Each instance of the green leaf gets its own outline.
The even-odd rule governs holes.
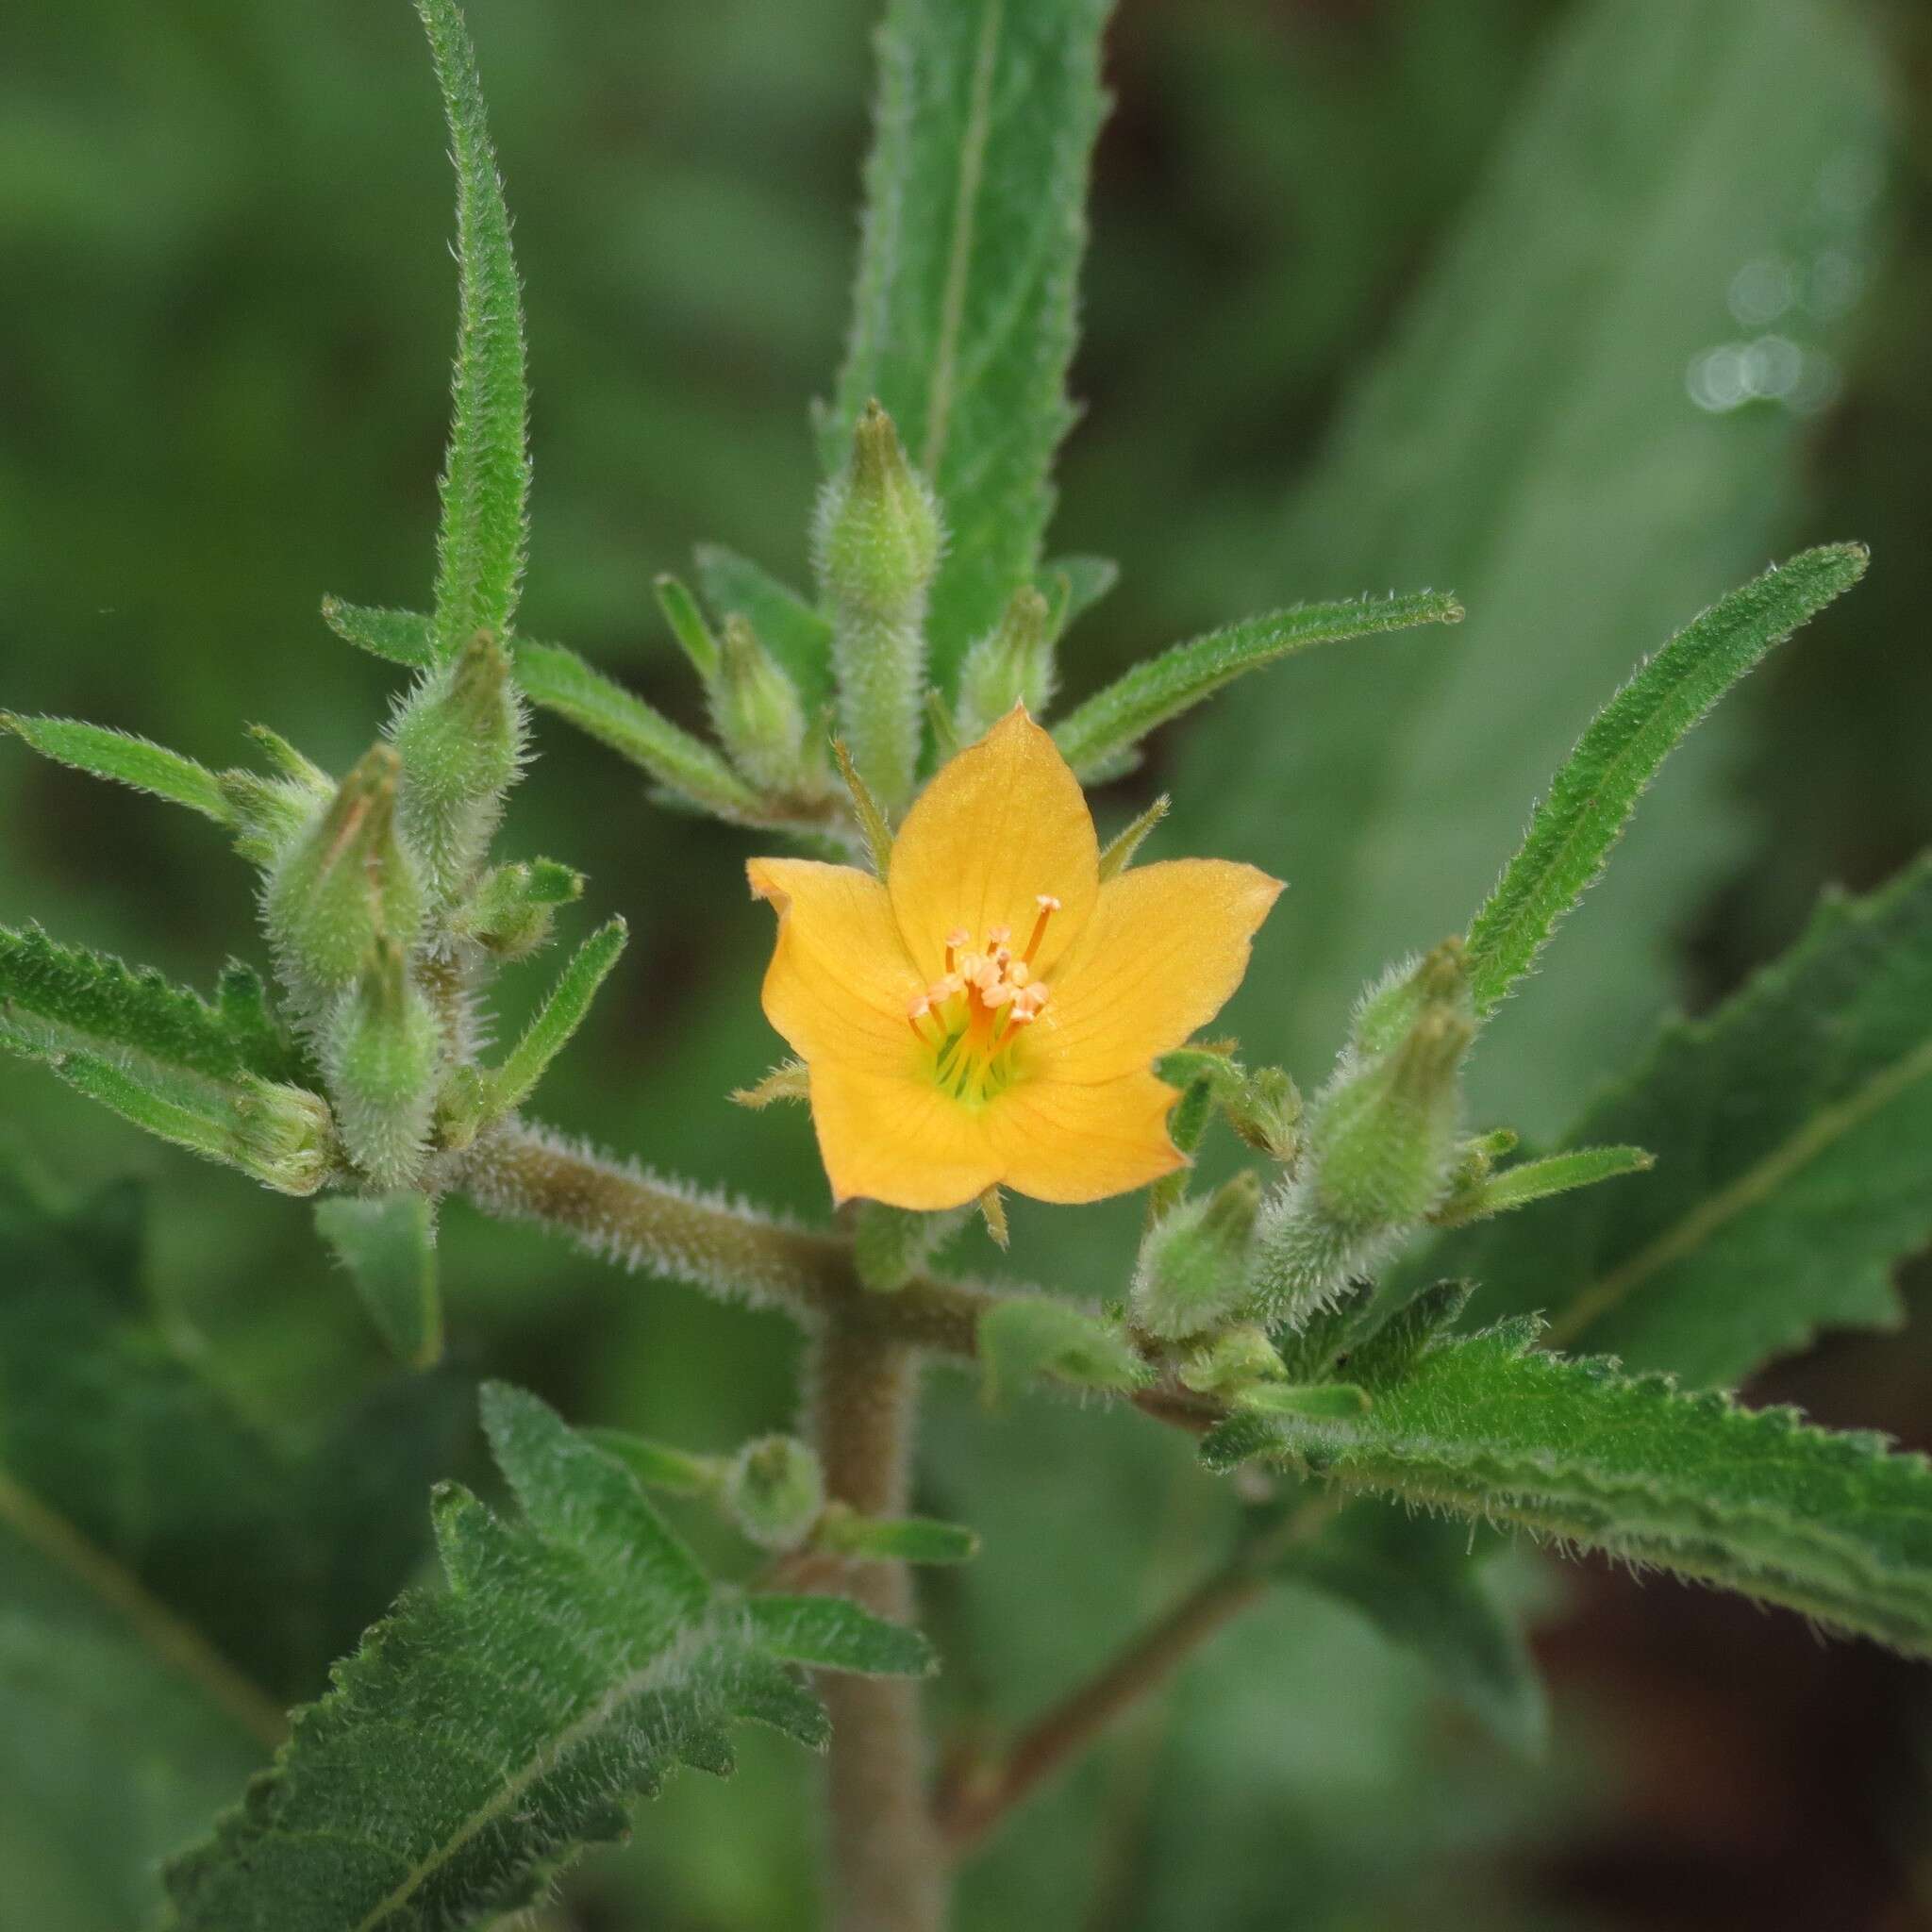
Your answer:
[[[1091,780],[1116,768],[1153,729],[1188,710],[1246,673],[1320,643],[1382,634],[1427,624],[1459,624],[1464,613],[1453,594],[1424,592],[1380,599],[1356,599],[1274,611],[1229,625],[1179,645],[1140,664],[1077,708],[1053,729],[1056,742],[1078,776]]]
[[[269,1012],[260,981],[248,968],[231,964],[225,972],[212,1003],[172,984],[152,968],[132,968],[111,956],[57,942],[36,924],[22,929],[0,927],[0,1043],[42,1058],[78,1047],[140,1058],[223,1081],[238,1082],[250,1074],[273,1082],[298,1078],[304,1072],[301,1057]]]
[[[430,1200],[415,1192],[375,1197],[335,1196],[316,1204],[317,1227],[349,1274],[369,1314],[392,1354],[406,1365],[421,1369],[434,1364],[442,1351],[442,1315],[437,1267],[435,1212]]]
[[[1591,1146],[1550,1157],[1524,1161],[1485,1176],[1452,1194],[1447,1204],[1433,1218],[1441,1226],[1457,1226],[1524,1208],[1540,1201],[1651,1169],[1656,1160],[1646,1150],[1633,1146]]]
[[[1823,1326],[1896,1324],[1901,1315],[1889,1271],[1932,1236],[1932,867],[1929,857],[1864,900],[1829,899],[1797,946],[1707,1019],[1669,1025],[1632,1074],[1582,1115],[1569,1141],[1639,1141],[1656,1153],[1656,1171],[1608,1189],[1578,1193],[1445,1240],[1425,1263],[1479,1278],[1485,1311],[1548,1311],[1555,1342],[1614,1352],[1638,1368],[1668,1368],[1696,1385],[1733,1385],[1773,1357],[1804,1347]]]
[[[1373,1406],[1369,1394],[1359,1386],[1347,1383],[1330,1383],[1301,1385],[1263,1381],[1242,1391],[1239,1399],[1239,1407],[1266,1416],[1288,1416],[1314,1421],[1352,1419],[1364,1413]]]
[[[1149,1377],[1146,1366],[1116,1327],[1070,1305],[1041,1297],[1010,1297],[996,1302],[980,1316],[976,1342],[982,1366],[982,1395],[988,1407],[1002,1407],[1037,1376],[1048,1374],[1076,1386],[1129,1391]]]
[[[117,730],[69,719],[26,717],[0,711],[0,729],[11,732],[42,756],[88,774],[114,782],[194,810],[225,825],[233,824],[233,813],[214,774],[193,760],[144,739]]]
[[[1036,574],[1035,586],[1046,597],[1051,612],[1050,634],[1056,641],[1115,587],[1120,577],[1119,566],[1110,558],[1097,556],[1074,555],[1052,558]]]
[[[1348,1491],[1375,1493],[1476,1520],[1489,1521],[1735,1591],[1916,1655],[1932,1656],[1932,1462],[1889,1451],[1884,1438],[1813,1429],[1790,1410],[1745,1411],[1722,1395],[1680,1393],[1665,1376],[1624,1377],[1606,1359],[1570,1360],[1533,1349],[1535,1324],[1518,1321],[1427,1350],[1404,1380],[1379,1392],[1372,1408],[1354,1420],[1270,1419],[1271,1458],[1319,1474]],[[1203,1442],[1203,1457],[1214,1468],[1256,1452],[1253,1436],[1233,1441],[1213,1433]]]
[[[375,656],[409,668],[426,668],[438,660],[433,620],[420,613],[399,609],[359,606],[329,595],[323,600],[321,610],[325,622],[338,637]]]
[[[1641,795],[1675,745],[1768,652],[1864,575],[1870,554],[1859,544],[1840,544],[1806,551],[1725,596],[1672,638],[1596,716],[1538,805],[1522,848],[1506,869],[1470,928],[1467,941],[1472,991],[1479,1015],[1492,1011],[1553,936],[1557,925],[1601,874]]]
[[[726,1465],[722,1458],[695,1454],[614,1428],[593,1427],[578,1432],[594,1444],[622,1462],[644,1486],[681,1494],[705,1495],[715,1493],[724,1479]]]
[[[516,605],[527,535],[526,378],[521,296],[511,245],[510,227],[488,126],[474,49],[456,0],[416,0],[428,39],[448,125],[458,186],[456,254],[459,272],[459,320],[453,379],[454,407],[441,495],[434,641],[437,658],[451,658],[479,628],[507,639]]]
[[[627,943],[628,926],[622,918],[613,918],[585,941],[574,956],[503,1065],[485,1074],[490,1113],[510,1112],[530,1097],[552,1063],[580,1027],[597,992]]]
[[[1291,882],[1304,920],[1289,974],[1255,974],[1222,1020],[1257,1061],[1324,1065],[1345,1029],[1350,999],[1374,966],[1464,926],[1521,835],[1527,808],[1602,698],[1678,623],[1761,567],[1789,520],[1816,425],[1774,400],[1713,413],[1686,395],[1686,372],[1740,333],[1725,301],[1735,269],[1757,259],[1869,250],[1874,205],[1821,208],[1816,184],[1847,151],[1885,152],[1888,93],[1874,38],[1823,0],[1767,7],[1740,0],[1654,11],[1588,0],[1555,20],[1515,89],[1507,131],[1387,341],[1337,412],[1327,449],[1288,513],[1239,537],[1220,529],[1203,591],[1244,608],[1368,586],[1453,584],[1472,616],[1453,641],[1389,639],[1374,657],[1317,652],[1283,679],[1284,704],[1217,706],[1188,732],[1163,782],[1176,797],[1174,850],[1236,853]],[[1472,1071],[1476,1107],[1549,1140],[1580,1092],[1628,1062],[1678,980],[1682,919],[1729,864],[1739,828],[1727,758],[1732,719],[1717,717],[1670,763],[1653,810],[1639,814],[1611,874],[1583,908],[1565,971],[1541,976],[1496,1018],[1497,1044]],[[1797,335],[1807,354],[1834,359],[1856,326],[1807,315]],[[1225,522],[1219,495],[1200,523]]]
[[[819,712],[831,702],[831,623],[809,601],[758,564],[721,545],[702,544],[695,551],[696,567],[705,596],[719,616],[741,615],[791,677],[808,711]]]
[[[898,1561],[925,1565],[952,1565],[971,1561],[978,1553],[980,1540],[976,1532],[966,1525],[924,1517],[870,1518],[835,1505],[824,1514],[812,1537],[812,1547],[874,1561]]]
[[[937,1670],[937,1657],[920,1632],[878,1619],[846,1598],[828,1595],[784,1596],[758,1592],[743,1599],[744,1615],[757,1642],[774,1657],[806,1667],[873,1676],[925,1676]]]
[[[706,810],[738,822],[759,822],[762,802],[715,751],[564,647],[524,641],[516,646],[515,662],[519,684],[533,704],[565,718],[638,766],[671,791]]]
[[[823,1710],[790,1674],[788,1657],[830,1668],[924,1670],[930,1659],[922,1641],[833,1600],[747,1599],[717,1591],[652,1509],[632,1474],[531,1397],[492,1384],[484,1393],[485,1427],[524,1516],[508,1522],[454,1485],[439,1491],[435,1512],[447,1588],[408,1592],[337,1674],[329,1695],[295,1715],[291,1744],[209,1840],[166,1871],[174,1932],[228,1932],[246,1924],[287,1932],[415,1932],[475,1924],[531,1904],[583,1844],[624,1837],[630,1799],[656,1790],[681,1760],[723,1772],[731,1758],[720,1726],[734,1717],[769,1722],[813,1747],[827,1736]]]
[[[1271,1569],[1277,1581],[1320,1591],[1355,1607],[1392,1643],[1420,1657],[1441,1686],[1509,1746],[1527,1755],[1540,1750],[1546,1733],[1547,1712],[1542,1688],[1516,1622],[1499,1599],[1488,1567],[1472,1556],[1467,1528],[1441,1519],[1407,1517],[1391,1509],[1367,1505],[1348,1508],[1313,1541],[1290,1550]]]
[[[850,345],[834,401],[820,425],[824,469],[834,475],[844,461],[860,411],[875,397],[903,428],[910,454],[940,492],[951,537],[929,612],[934,682],[946,690],[968,645],[995,624],[1011,591],[1033,578],[1052,504],[1049,467],[1073,415],[1064,386],[1075,335],[1075,288],[1085,235],[1084,203],[1090,156],[1104,107],[1098,56],[1108,0],[891,0],[879,34],[881,75]]]

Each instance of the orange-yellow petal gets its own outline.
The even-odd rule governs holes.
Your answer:
[[[1043,1201],[1067,1204],[1091,1202],[1144,1186],[1186,1164],[1168,1134],[1167,1118],[1177,1093],[1143,1068],[1118,1078],[1080,1086],[1046,1079],[1019,1083],[983,1111],[1000,1157],[1000,1178],[1016,1191]]]
[[[1000,1179],[1000,1165],[990,1136],[989,1120],[996,1109],[965,1108],[928,1079],[860,1071],[842,1057],[812,1063],[809,1099],[822,1158],[838,1202],[859,1196],[905,1208],[929,1211],[962,1206]]]
[[[749,861],[747,871],[754,894],[771,901],[778,912],[778,939],[762,985],[765,1016],[797,1054],[817,1068],[834,1060],[856,1071],[906,1075],[920,1054],[906,1019],[908,1003],[922,984],[901,941],[885,887],[872,875],[850,867],[800,859],[760,858]]]
[[[1216,1014],[1240,984],[1249,962],[1252,940],[1282,888],[1280,882],[1250,866],[1221,860],[1192,859],[1156,863],[1128,871],[1102,886],[1093,916],[1053,981],[1051,1002],[1025,1041],[1029,1061],[1058,1082],[1110,1082],[1177,1046]]]
[[[947,934],[963,929],[976,943],[994,926],[1009,927],[1015,951],[1024,947],[1038,916],[1038,895],[1048,894],[1059,900],[1032,965],[1048,975],[1088,919],[1098,894],[1098,849],[1092,820],[1077,782],[1048,734],[1018,706],[974,744],[960,752],[936,774],[908,815],[894,842],[889,878],[891,902],[906,946],[928,983],[941,977]]]

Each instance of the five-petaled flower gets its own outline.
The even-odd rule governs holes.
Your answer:
[[[808,1065],[812,1116],[833,1193],[928,1211],[965,1204],[998,1183],[1048,1202],[1087,1202],[1148,1184],[1183,1164],[1166,1125],[1176,1092],[1154,1075],[1153,1063],[1213,1017],[1242,979],[1253,938],[1281,886],[1249,865],[1201,859],[1146,864],[1102,882],[1094,824],[1075,778],[1049,736],[1019,707],[936,774],[897,834],[885,881],[857,868],[803,859],[754,858],[747,867],[753,891],[777,908],[780,931],[761,995],[766,1017]]]

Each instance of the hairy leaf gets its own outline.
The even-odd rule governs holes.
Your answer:
[[[990,1407],[1003,1405],[1036,1377],[1049,1374],[1077,1386],[1121,1390],[1131,1389],[1148,1377],[1146,1366],[1116,1327],[1068,1304],[1041,1297],[1013,1297],[997,1301],[980,1316],[976,1340],[983,1372],[982,1396]]]
[[[92,775],[115,782],[192,809],[225,825],[233,823],[233,813],[214,774],[193,760],[140,737],[75,720],[0,713],[0,729],[10,731],[44,757]]]
[[[874,146],[866,170],[864,225],[848,355],[821,433],[827,473],[843,464],[860,411],[875,397],[900,425],[912,458],[939,490],[951,537],[931,603],[933,679],[945,689],[970,642],[995,624],[1011,591],[1033,578],[1052,503],[1049,466],[1074,414],[1064,388],[1075,333],[1075,289],[1085,234],[1084,204],[1090,155],[1104,108],[1098,56],[1108,0],[891,0],[879,37],[881,65]]]
[[[1500,1600],[1487,1567],[1472,1559],[1469,1531],[1460,1524],[1435,1519],[1406,1518],[1394,1510],[1365,1503],[1347,1509],[1314,1540],[1291,1549],[1274,1564],[1272,1574],[1280,1581],[1317,1590],[1352,1605],[1394,1643],[1420,1656],[1441,1686],[1515,1749],[1533,1753],[1543,1740],[1547,1714],[1541,1687],[1516,1623]]]
[[[458,189],[456,253],[459,273],[459,321],[453,377],[454,408],[441,496],[435,626],[436,655],[451,658],[479,628],[507,637],[515,609],[527,534],[526,383],[522,307],[507,213],[472,44],[457,0],[416,0],[428,38],[452,142]]]
[[[628,927],[619,917],[602,926],[580,945],[504,1063],[488,1074],[491,1112],[512,1111],[531,1096],[547,1070],[582,1024],[599,989],[614,967],[627,941]]]
[[[1478,1278],[1484,1313],[1548,1312],[1553,1342],[1613,1352],[1639,1368],[1669,1369],[1696,1385],[1731,1385],[1830,1324],[1891,1325],[1900,1316],[1889,1272],[1932,1233],[1932,859],[1928,858],[1868,898],[1828,900],[1799,944],[1706,1020],[1669,1025],[1634,1074],[1590,1108],[1569,1138],[1573,1144],[1632,1138],[1655,1152],[1656,1171],[1452,1236],[1430,1252],[1426,1265]]]
[[[1135,668],[1080,706],[1054,728],[1056,742],[1077,774],[1090,778],[1118,767],[1150,731],[1191,708],[1246,673],[1316,644],[1384,633],[1433,623],[1457,624],[1464,613],[1453,595],[1424,591],[1417,594],[1306,606],[1248,619],[1174,647]]]
[[[562,716],[643,770],[660,784],[693,804],[730,819],[756,819],[760,809],[759,799],[715,751],[564,647],[522,641],[514,653],[518,681],[532,704]]]
[[[1506,869],[1469,930],[1470,987],[1480,1015],[1492,1011],[1552,938],[1557,925],[1601,874],[1641,795],[1674,747],[1770,650],[1863,576],[1870,558],[1862,545],[1840,544],[1806,551],[1724,597],[1672,638],[1599,712],[1558,773],[1532,818],[1524,845]]]
[[[1248,1419],[1204,1441],[1203,1458],[1220,1468],[1257,1453],[1321,1474],[1347,1491],[1372,1492],[1471,1519],[1485,1520],[1724,1587],[1918,1655],[1932,1656],[1932,1466],[1922,1457],[1891,1453],[1883,1438],[1813,1429],[1790,1409],[1743,1410],[1724,1395],[1681,1393],[1667,1376],[1624,1377],[1606,1359],[1571,1360],[1534,1349],[1535,1324],[1515,1321],[1428,1349],[1403,1380],[1377,1392],[1374,1407],[1353,1420],[1268,1420],[1265,1449]]]
[[[432,620],[420,613],[401,609],[358,606],[329,595],[322,600],[322,615],[326,625],[341,639],[375,656],[411,668],[425,668],[436,661],[437,650]]]
[[[396,1359],[416,1369],[432,1365],[441,1354],[443,1327],[437,1262],[435,1210],[427,1196],[410,1192],[377,1197],[334,1196],[316,1204],[317,1226],[348,1273],[373,1321]]]
[[[786,1667],[924,1670],[930,1661],[922,1641],[833,1600],[746,1600],[716,1591],[656,1515],[632,1474],[533,1398],[494,1384],[484,1392],[485,1427],[524,1515],[508,1522],[453,1485],[438,1492],[436,1521],[447,1588],[408,1592],[337,1674],[331,1694],[295,1715],[291,1743],[207,1843],[176,1860],[165,1874],[176,1932],[401,1932],[473,1924],[531,1903],[582,1844],[624,1836],[630,1799],[656,1790],[681,1759],[727,1771],[726,1720],[754,1717],[817,1747],[827,1736],[823,1711]]]
[[[0,927],[0,1043],[40,1057],[84,1046],[117,1055],[128,1054],[219,1081],[238,1081],[250,1074],[274,1082],[299,1078],[304,1071],[299,1054],[270,1014],[258,977],[245,967],[232,965],[225,972],[212,1003],[172,984],[152,968],[131,968],[116,958],[57,942],[35,924],[22,929]]]

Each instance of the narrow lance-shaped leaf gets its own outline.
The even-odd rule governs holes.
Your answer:
[[[225,825],[233,823],[232,811],[215,774],[195,761],[144,739],[113,729],[69,719],[22,716],[0,711],[0,728],[11,732],[46,758],[93,776],[112,781],[194,810]]]
[[[565,718],[638,766],[668,789],[694,804],[732,820],[758,819],[762,802],[715,751],[564,647],[521,641],[514,655],[519,685],[532,703]]]
[[[1625,1145],[1582,1147],[1561,1154],[1521,1162],[1457,1189],[1431,1218],[1440,1225],[1451,1227],[1493,1217],[1552,1197],[1646,1171],[1656,1164],[1654,1158],[1645,1149]]]
[[[1077,774],[1088,775],[1115,767],[1148,733],[1204,700],[1243,674],[1316,644],[1400,630],[1425,624],[1460,622],[1464,612],[1449,593],[1424,592],[1405,596],[1308,605],[1257,616],[1190,641],[1139,665],[1076,708],[1055,727],[1055,741]]]
[[[746,1601],[716,1590],[650,1507],[632,1474],[530,1397],[493,1384],[484,1394],[485,1428],[524,1515],[507,1522],[454,1485],[438,1492],[436,1519],[447,1589],[408,1592],[337,1674],[328,1696],[294,1715],[290,1746],[208,1840],[167,1869],[173,1932],[228,1932],[244,1924],[297,1932],[415,1932],[483,1923],[533,1903],[583,1845],[625,1836],[633,1797],[655,1791],[681,1760],[729,1771],[728,1720],[754,1717],[816,1748],[826,1740],[824,1713],[787,1666],[924,1672],[931,1657],[921,1640],[834,1599]]]
[[[826,471],[842,464],[860,411],[875,397],[900,425],[911,456],[941,493],[952,539],[930,605],[934,680],[945,689],[968,644],[993,625],[1011,591],[1033,577],[1052,504],[1049,467],[1073,414],[1064,385],[1075,337],[1075,288],[1085,236],[1084,203],[1090,155],[1103,111],[1098,56],[1108,0],[892,0],[882,26],[875,144],[865,173],[866,209],[849,352],[821,433]]]
[[[1668,1369],[1697,1384],[1733,1386],[1771,1357],[1804,1346],[1822,1326],[1894,1324],[1900,1312],[1889,1272],[1932,1233],[1932,857],[1865,899],[1828,901],[1798,945],[1706,1020],[1671,1024],[1628,1079],[1597,1101],[1575,1124],[1571,1143],[1631,1140],[1655,1152],[1656,1172],[1563,1198],[1450,1238],[1428,1254],[1427,1266],[1480,1278],[1485,1311],[1548,1312],[1556,1343],[1613,1352],[1639,1369]]]
[[[438,659],[433,621],[420,612],[356,605],[329,595],[324,598],[321,608],[324,621],[337,636],[380,658],[412,668],[425,668]]]
[[[615,965],[627,941],[627,924],[616,917],[591,935],[575,953],[507,1060],[488,1075],[491,1112],[510,1111],[529,1098],[549,1067],[580,1026],[599,988]]]
[[[1724,1587],[1918,1655],[1932,1656],[1932,1464],[1916,1456],[1890,1453],[1882,1438],[1813,1429],[1790,1410],[1745,1411],[1722,1395],[1680,1393],[1666,1376],[1624,1377],[1607,1360],[1570,1360],[1534,1349],[1535,1324],[1519,1321],[1428,1349],[1404,1378],[1377,1391],[1373,1407],[1352,1419],[1242,1418],[1204,1441],[1203,1457],[1215,1468],[1258,1454],[1319,1474],[1341,1487],[1508,1526]]]
[[[1550,940],[1557,924],[1600,874],[1640,796],[1674,746],[1770,650],[1864,575],[1870,554],[1859,544],[1838,544],[1804,552],[1722,599],[1679,632],[1640,670],[1593,720],[1537,808],[1522,849],[1509,863],[1470,928],[1468,945],[1473,991],[1479,1014],[1492,1011]]]
[[[459,324],[453,376],[453,418],[441,497],[435,627],[436,655],[450,658],[480,628],[508,637],[515,608],[526,538],[529,466],[525,441],[526,395],[523,315],[507,209],[489,131],[474,49],[456,0],[419,0],[448,123],[458,186],[456,251],[459,273]]]
[[[435,1212],[431,1202],[421,1193],[408,1192],[377,1197],[334,1196],[316,1205],[317,1226],[348,1273],[372,1319],[392,1354],[405,1364],[419,1369],[434,1364],[442,1351],[442,1318],[437,1263]]]

